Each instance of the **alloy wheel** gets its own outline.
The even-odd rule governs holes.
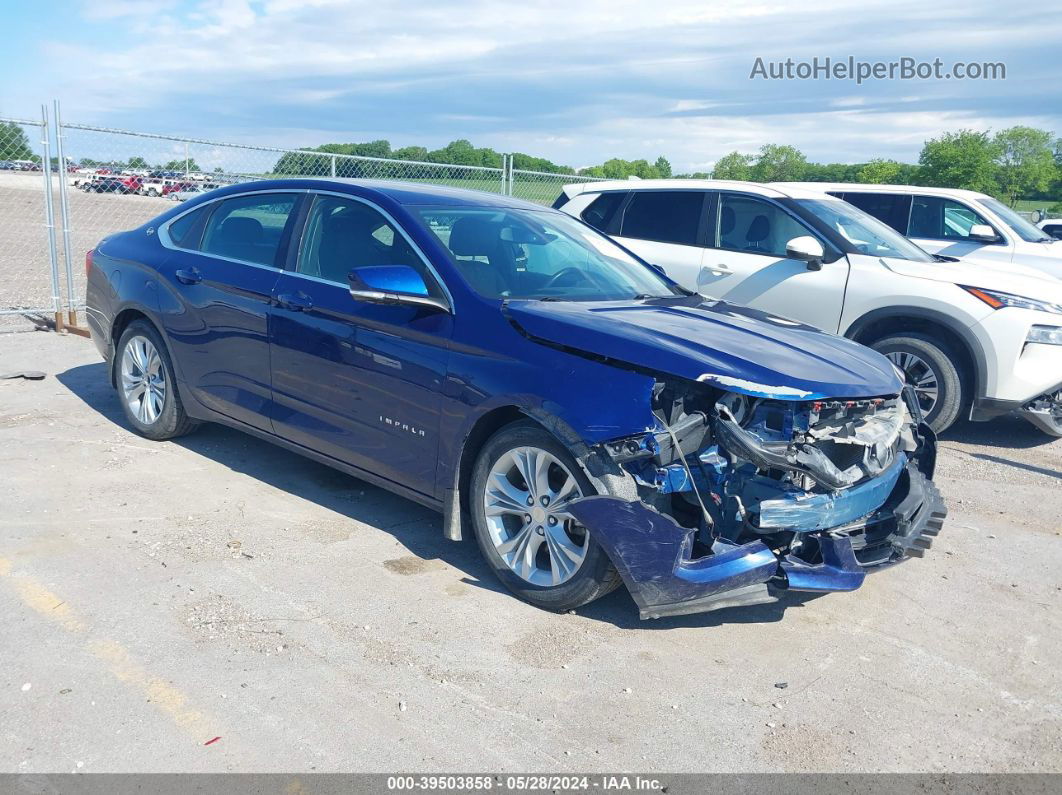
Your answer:
[[[937,404],[939,397],[939,378],[935,370],[924,360],[916,354],[903,351],[887,352],[886,357],[903,372],[906,383],[913,387],[923,416],[928,416]]]
[[[555,456],[537,447],[519,447],[505,453],[494,464],[488,476],[483,502],[490,539],[502,560],[521,579],[538,586],[557,586],[573,578],[585,559],[588,548],[588,532],[566,511],[571,502],[582,496],[578,482],[566,466]]]
[[[167,386],[161,358],[154,344],[146,337],[138,335],[130,338],[124,349],[121,362],[121,386],[123,397],[131,413],[143,425],[153,425],[162,412],[165,403]]]

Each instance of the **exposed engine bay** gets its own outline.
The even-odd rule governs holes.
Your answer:
[[[663,526],[649,514],[673,520],[684,544],[674,568],[699,567],[704,575],[715,564],[742,574],[706,596],[654,593],[653,586],[668,590],[661,578],[650,576],[641,585],[643,599],[631,588],[646,617],[773,600],[767,586],[808,590],[848,590],[861,584],[865,570],[922,554],[941,527],[946,510],[930,480],[935,460],[935,439],[928,427],[916,421],[917,405],[908,394],[871,399],[781,399],[751,396],[700,382],[659,378],[654,389],[652,410],[660,426],[640,435],[608,441],[600,452],[636,482],[640,506],[628,502],[627,522]],[[600,536],[601,518],[591,515],[611,498],[590,498],[576,515]],[[621,556],[629,562],[633,555],[628,542]]]

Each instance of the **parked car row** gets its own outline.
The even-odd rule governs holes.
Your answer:
[[[688,289],[799,321],[861,342],[886,355],[905,374],[931,427],[940,432],[962,417],[984,420],[1015,411],[1049,435],[1062,436],[1062,282],[1055,278],[1062,265],[1062,246],[989,197],[969,192],[896,187],[673,180],[568,185],[555,206],[606,233]],[[919,236],[914,243],[896,230]],[[916,242],[936,250],[931,255]]]
[[[512,592],[543,608],[570,611],[624,584],[646,618],[770,602],[782,591],[850,591],[869,574],[926,551],[942,526],[947,511],[932,481],[937,445],[916,397],[887,358],[859,343],[789,318],[807,302],[842,317],[844,297],[817,298],[815,278],[839,285],[851,258],[875,256],[899,272],[929,255],[853,207],[829,196],[715,184],[601,185],[572,197],[593,226],[562,212],[499,195],[419,184],[289,179],[225,187],[174,207],[139,228],[105,238],[87,257],[87,317],[128,423],[146,439],[170,440],[206,420],[236,427],[442,511],[447,538],[473,532],[488,564]],[[680,283],[733,275],[744,255],[768,257],[798,285],[787,299],[770,267],[735,284],[743,301],[770,292],[767,311],[705,297]],[[666,268],[689,264],[677,282],[630,250],[645,243],[656,247],[650,261]]]
[[[93,172],[88,174],[76,173],[70,177],[70,185],[85,192],[135,194],[154,197],[167,197],[179,201],[209,190],[219,187],[219,183],[205,182],[195,182],[185,178],[143,176]]]

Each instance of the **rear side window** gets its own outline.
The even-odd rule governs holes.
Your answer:
[[[620,235],[624,237],[685,245],[697,245],[698,232],[702,218],[705,193],[698,191],[636,191],[624,213]]]
[[[208,221],[200,250],[204,253],[274,267],[283,231],[296,201],[296,194],[274,193],[261,193],[238,197],[220,202]]]
[[[197,249],[202,236],[203,222],[213,205],[207,205],[192,211],[180,217],[171,223],[167,229],[171,242],[178,247],[188,249]]]
[[[901,234],[906,235],[911,212],[912,200],[911,195],[856,192],[845,192],[841,198],[888,225]]]
[[[1058,224],[1048,224],[1043,227],[1043,231],[1052,236],[1059,239],[1062,239],[1062,223]]]
[[[601,194],[593,200],[583,212],[581,217],[586,222],[600,231],[606,231],[626,195],[626,192],[610,192]]]

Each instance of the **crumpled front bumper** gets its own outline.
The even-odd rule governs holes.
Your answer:
[[[681,527],[671,518],[643,504],[605,496],[588,497],[572,503],[570,513],[591,532],[610,557],[639,608],[641,619],[711,611],[726,607],[754,605],[775,601],[777,590],[825,592],[854,590],[862,584],[867,572],[924,554],[941,528],[947,511],[939,492],[915,461],[908,462],[884,504],[857,522],[801,536],[805,545],[818,545],[812,563],[805,554],[774,552],[760,539],[741,545],[715,541],[712,554],[692,559],[695,529]]]

